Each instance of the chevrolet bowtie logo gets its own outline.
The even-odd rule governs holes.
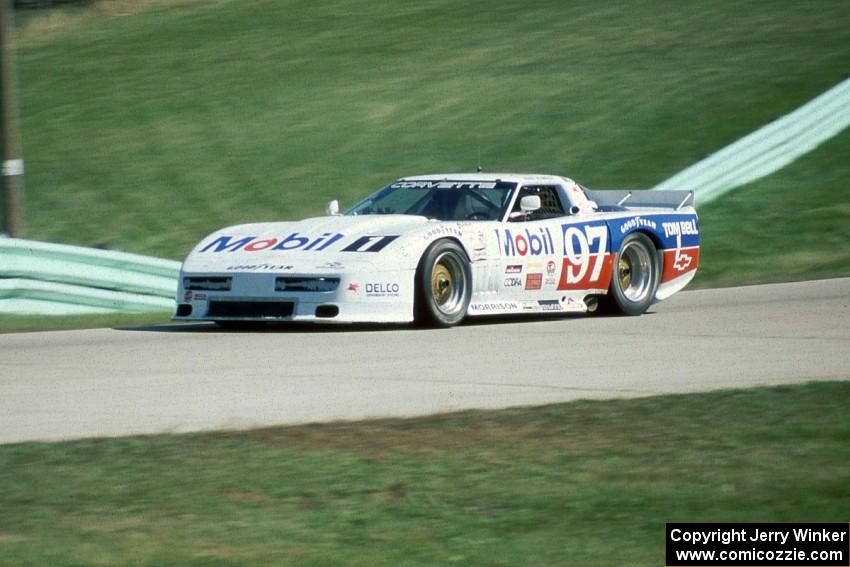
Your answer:
[[[676,270],[681,272],[687,269],[691,264],[693,260],[692,256],[686,253],[679,252],[673,265]]]

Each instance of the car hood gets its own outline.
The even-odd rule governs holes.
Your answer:
[[[295,222],[276,222],[239,225],[220,230],[206,237],[191,252],[184,263],[184,270],[199,271],[265,271],[288,270],[319,269],[323,266],[346,265],[364,262],[372,263],[398,249],[402,235],[439,222],[418,216],[399,215],[366,215],[362,216],[331,216],[311,218]]]

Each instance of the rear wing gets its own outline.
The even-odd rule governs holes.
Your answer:
[[[647,208],[661,208],[677,210],[694,206],[694,191],[658,190],[592,190],[584,189],[585,193],[589,199],[597,203],[600,208],[610,210],[620,208],[624,209]]]

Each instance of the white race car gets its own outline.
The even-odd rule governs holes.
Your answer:
[[[640,315],[655,301],[663,300],[684,287],[694,276],[699,262],[699,226],[691,191],[589,191],[567,177],[545,175],[472,173],[408,177],[392,182],[340,215],[336,200],[328,204],[326,216],[294,222],[270,222],[227,227],[203,239],[190,253],[181,267],[175,320],[210,320],[218,323],[292,321],[332,323],[418,321],[437,326],[453,326],[467,317],[501,314],[593,312],[601,301],[625,315]]]

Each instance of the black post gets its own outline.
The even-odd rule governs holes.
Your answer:
[[[23,175],[24,171],[20,148],[15,99],[15,79],[13,49],[14,22],[13,17],[13,0],[0,0],[0,234],[6,233],[13,237],[21,237],[24,231],[23,194]]]

